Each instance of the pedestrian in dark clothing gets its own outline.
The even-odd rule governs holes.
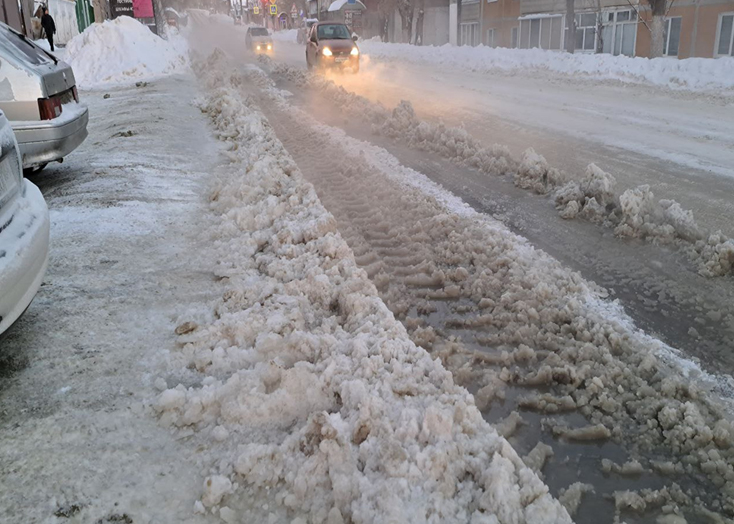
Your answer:
[[[50,46],[50,50],[54,52],[54,47],[53,38],[56,31],[55,23],[52,17],[48,12],[48,8],[44,7],[42,12],[44,13],[41,19],[41,24],[46,34],[46,38],[48,41]]]

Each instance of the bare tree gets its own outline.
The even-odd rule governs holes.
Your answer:
[[[403,41],[407,43],[412,43],[412,26],[414,11],[412,0],[397,0],[397,5],[398,11],[401,17],[403,37]]]
[[[664,45],[664,31],[665,19],[668,8],[668,0],[645,0],[650,7],[652,15],[651,32],[651,41],[650,58],[655,58],[663,55]],[[672,6],[672,0],[669,2]]]
[[[423,30],[425,10],[425,0],[419,0],[418,8],[418,16],[416,24],[416,45],[423,45]]]
[[[575,49],[576,32],[575,21],[575,0],[566,0],[566,26],[564,47],[566,52],[574,53]]]
[[[382,41],[387,42],[389,41],[389,35],[388,26],[390,17],[393,15],[396,8],[396,0],[380,0],[378,4],[378,15],[380,27],[380,34]]]

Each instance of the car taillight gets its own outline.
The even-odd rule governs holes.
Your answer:
[[[40,116],[40,120],[50,120],[56,118],[62,114],[62,106],[60,98],[56,97],[50,98],[39,98],[38,101]]]
[[[77,102],[79,102],[78,93],[76,86],[73,86],[72,88],[72,92],[74,100]]]

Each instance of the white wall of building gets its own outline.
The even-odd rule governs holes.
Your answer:
[[[449,6],[431,7],[425,9],[423,25],[423,45],[443,45],[450,42],[449,21]]]

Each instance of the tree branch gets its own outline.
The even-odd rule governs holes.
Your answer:
[[[641,17],[639,12],[636,7],[632,4],[630,0],[626,0],[629,5],[635,12],[638,18],[638,20],[642,22],[648,30],[648,31],[652,32],[651,28],[650,27],[645,20]]]

